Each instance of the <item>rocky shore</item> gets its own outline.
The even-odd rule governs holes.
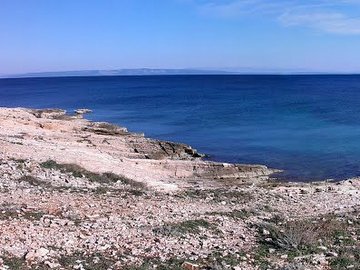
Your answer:
[[[78,110],[72,117],[61,110],[41,110],[0,108],[0,269],[226,269],[360,269],[360,179],[351,179],[335,183],[328,182],[306,183],[278,183],[270,177],[276,170],[260,165],[246,165],[209,162],[202,160],[202,155],[188,145],[150,139],[109,123],[91,122],[82,117],[88,110]]]

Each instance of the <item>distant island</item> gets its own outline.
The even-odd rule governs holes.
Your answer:
[[[70,77],[75,76],[79,77],[84,76],[135,76],[158,75],[199,75],[222,74],[236,74],[236,72],[217,70],[186,69],[160,69],[142,68],[137,69],[125,69],[103,70],[90,70],[68,71],[40,72],[28,73],[18,74],[4,75],[0,76],[0,78],[14,78],[37,77]]]
[[[243,67],[245,68],[238,68],[200,69],[186,69],[188,68],[180,69],[166,69],[146,68],[124,69],[100,70],[85,70],[63,71],[35,72],[16,74],[0,74],[0,78],[23,78],[46,77],[78,77],[101,76],[144,76],[167,75],[295,75],[314,74],[312,75],[321,74],[339,74],[338,72],[324,71],[322,72],[303,69],[276,69]]]

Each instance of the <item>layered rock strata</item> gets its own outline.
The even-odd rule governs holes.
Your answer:
[[[13,109],[7,108],[0,108],[0,148],[2,154],[20,159],[30,157],[36,161],[42,162],[48,160],[53,160],[59,163],[73,163],[95,172],[112,172],[142,182],[157,189],[174,190],[189,180],[198,179],[202,180],[207,179],[254,179],[266,178],[275,171],[260,165],[247,165],[219,163],[202,160],[202,155],[188,145],[151,139],[139,134],[130,132],[125,128],[103,122],[93,122],[83,119],[81,113],[70,117],[64,110],[54,109],[41,110],[17,108]]]

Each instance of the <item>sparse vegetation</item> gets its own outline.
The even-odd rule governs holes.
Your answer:
[[[24,164],[26,161],[26,159],[21,159],[11,158],[13,159],[9,159],[15,161],[17,163]]]
[[[171,258],[168,260],[163,262],[157,259],[145,259],[143,263],[139,265],[128,266],[121,269],[128,270],[149,270],[153,269],[162,270],[170,270],[168,269],[175,270],[184,270],[181,265],[185,261],[177,258]]]
[[[341,248],[339,256],[333,259],[330,263],[331,269],[335,270],[350,269],[360,269],[360,247],[358,244],[358,246],[347,248],[345,247]]]
[[[225,216],[230,217],[236,219],[242,219],[247,218],[253,214],[250,211],[243,209],[239,210],[235,210],[227,212],[208,212],[204,214],[210,215],[214,215]]]
[[[135,189],[129,189],[126,191],[132,195],[137,196],[141,196],[145,194],[145,192],[141,190]]]
[[[26,159],[12,159],[16,164],[16,166],[19,171],[23,171],[25,167]]]
[[[145,259],[141,265],[135,266],[129,266],[121,269],[128,270],[147,270],[151,269],[170,270],[180,270],[189,269],[183,267],[184,262],[188,262],[192,264],[198,265],[202,268],[199,269],[207,269],[218,270],[233,269],[232,267],[238,265],[241,256],[245,256],[243,252],[238,252],[234,254],[228,253],[222,250],[218,250],[211,253],[206,257],[195,260],[191,260],[180,258],[171,258],[165,261],[161,261],[157,259],[153,258],[149,258]]]
[[[360,228],[358,223],[354,221],[349,221],[348,217],[340,217],[333,215],[329,215],[314,219],[294,220],[276,224],[268,224],[261,226],[260,231],[261,236],[259,248],[257,254],[257,260],[260,262],[268,262],[267,258],[271,257],[269,250],[272,249],[279,255],[286,254],[288,260],[292,261],[295,257],[314,254],[329,253],[331,269],[346,269],[347,266],[359,267],[360,257],[360,245],[356,238],[356,232]]]
[[[188,220],[177,223],[166,224],[160,227],[153,229],[154,234],[159,234],[169,236],[181,236],[185,234],[198,234],[203,229],[211,230],[215,230],[216,226],[213,224],[203,219],[196,219],[192,220]]]
[[[112,268],[116,260],[103,255],[103,254],[98,253],[92,254],[87,254],[78,252],[71,255],[65,255],[60,257],[59,260],[59,264],[66,269],[73,269],[100,270]]]
[[[47,161],[40,164],[43,168],[48,169],[53,169],[58,170],[62,172],[71,174],[75,177],[79,178],[84,177],[90,180],[88,181],[108,184],[115,183],[119,181],[126,185],[128,185],[134,188],[145,189],[145,185],[144,184],[127,178],[110,172],[101,174],[91,172],[75,164],[60,164],[52,160]]]
[[[6,204],[2,204],[1,206],[0,204],[0,220],[11,220],[16,218],[20,218],[28,220],[40,220],[40,219],[44,214],[43,212],[35,211],[26,211],[22,210],[23,206],[19,205]]]
[[[83,193],[86,191],[81,189],[65,186],[56,186],[51,184],[50,182],[41,180],[38,178],[31,175],[25,175],[21,177],[16,180],[20,183],[23,182],[27,183],[32,186],[49,190],[61,192],[69,191],[72,192]]]
[[[245,256],[245,252],[239,251],[235,253],[229,253],[225,251],[219,250],[220,251],[215,251],[208,256],[207,258],[200,261],[202,264],[207,266],[207,269],[217,269],[221,270],[222,269],[234,269],[231,267],[233,267],[239,264],[240,258]]]
[[[107,186],[100,186],[92,190],[91,191],[99,195],[110,193],[120,194],[121,195],[125,195],[130,194],[136,196],[141,196],[145,194],[143,184],[127,179],[122,183],[129,186],[132,188],[122,189],[117,189]],[[39,187],[51,190],[55,190],[61,192],[67,191],[79,193],[88,193],[90,190],[70,187],[64,186],[55,186],[50,183],[46,181],[43,181],[33,176],[29,175],[25,175],[16,180],[19,182],[26,182],[32,186]],[[110,174],[106,173],[102,175],[106,176],[108,180],[113,179],[117,179],[117,176],[114,174]]]
[[[9,268],[7,269],[25,270],[30,269],[27,265],[25,260],[24,258],[20,258],[13,256],[7,254],[6,256],[2,256],[1,258],[3,261],[4,265],[8,266]]]
[[[211,201],[216,202],[220,202],[224,201],[229,203],[230,202],[238,203],[252,201],[253,197],[250,193],[245,191],[233,189],[234,190],[224,189],[203,190],[199,189],[193,189],[191,190],[187,190],[179,194],[179,196],[192,198],[197,199],[202,199]]]
[[[25,175],[21,177],[16,181],[21,182],[25,182],[33,186],[46,187],[51,187],[51,186],[48,182],[42,181],[35,177],[30,175]]]

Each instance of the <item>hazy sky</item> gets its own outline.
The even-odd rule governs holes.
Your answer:
[[[0,0],[0,74],[46,71],[131,68],[147,67],[152,68],[229,68],[282,69],[286,70],[301,69],[318,71],[360,72],[360,0],[212,0],[60,0],[56,1],[44,0]]]

